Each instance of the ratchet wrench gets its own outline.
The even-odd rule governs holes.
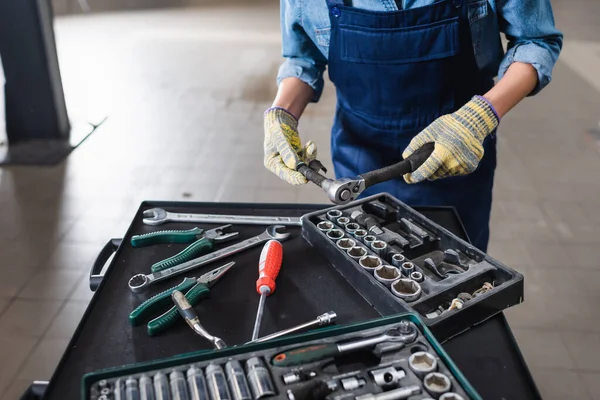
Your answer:
[[[222,224],[270,225],[275,224],[291,226],[301,226],[301,221],[299,217],[284,217],[262,216],[223,215],[215,214],[197,214],[175,213],[169,212],[161,208],[152,208],[143,212],[144,217],[143,223],[147,225],[155,226],[170,222],[208,223]]]
[[[131,291],[135,293],[141,292],[153,283],[164,280],[207,264],[235,254],[239,252],[261,244],[273,239],[280,241],[286,240],[290,236],[290,232],[285,232],[285,226],[281,225],[274,225],[269,227],[261,234],[228,247],[220,249],[216,251],[206,255],[158,272],[146,275],[142,274],[137,274],[130,278],[128,285]]]

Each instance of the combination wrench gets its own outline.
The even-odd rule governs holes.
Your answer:
[[[284,217],[262,216],[229,215],[209,214],[205,214],[175,213],[169,212],[161,208],[152,208],[143,212],[143,223],[147,225],[155,226],[170,222],[206,223],[223,224],[269,225],[277,224],[291,226],[301,226],[301,219],[298,217]]]
[[[256,246],[271,240],[285,241],[290,235],[290,232],[285,232],[285,226],[281,225],[271,225],[262,234],[248,239],[236,244],[216,251],[206,255],[175,266],[170,268],[147,275],[141,274],[137,274],[130,278],[128,285],[132,292],[137,293],[144,290],[150,285],[156,282],[164,280],[221,259],[235,254],[239,252]]]

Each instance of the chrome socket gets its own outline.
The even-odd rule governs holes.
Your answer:
[[[415,271],[415,265],[411,262],[408,261],[401,264],[401,270],[403,275],[407,277],[410,277],[410,274]]]
[[[396,296],[407,302],[411,302],[416,300],[422,295],[422,290],[420,284],[412,280],[406,278],[398,279],[392,283],[391,288],[392,293]]]
[[[379,267],[374,271],[374,277],[380,282],[389,287],[393,284],[392,283],[401,277],[401,274],[399,269],[395,267],[387,265],[383,265]]]
[[[317,224],[317,228],[321,231],[323,232],[327,232],[335,228],[334,224],[330,221],[322,221]]]
[[[420,283],[424,281],[424,277],[422,273],[418,271],[415,271],[410,274],[410,279]]]
[[[361,229],[356,230],[353,235],[357,240],[363,241],[366,236],[367,236],[367,232],[366,230],[361,228]]]
[[[351,222],[351,223],[346,224],[345,229],[348,234],[353,235],[357,230],[361,229],[360,225],[359,225],[356,223]]]
[[[464,400],[464,398],[460,395],[456,393],[452,392],[447,392],[449,393],[442,394],[439,399],[440,400]]]
[[[426,352],[416,352],[410,356],[408,362],[410,368],[417,376],[422,377],[437,370],[437,361],[435,357],[430,353]]]
[[[339,210],[329,210],[326,214],[326,218],[332,222],[336,222],[338,218],[342,217],[343,215],[341,211]]]
[[[381,387],[386,388],[393,387],[399,384],[399,381],[406,376],[405,372],[402,370],[398,370],[391,366],[390,367],[374,370],[370,372],[376,384]]]
[[[387,248],[387,243],[381,240],[376,240],[370,243],[370,247],[377,255],[381,257],[385,257],[385,255]]]
[[[364,269],[372,273],[378,268],[382,266],[382,261],[379,257],[368,255],[366,255],[359,259],[359,265]]]
[[[392,256],[392,265],[396,266],[396,267],[400,268],[403,263],[406,262],[406,259],[404,255],[397,253]]]
[[[346,252],[353,247],[355,247],[356,243],[353,239],[347,238],[341,238],[336,242],[336,246],[341,250],[345,252]]]
[[[363,247],[359,246],[355,246],[353,247],[347,251],[347,254],[352,258],[358,261],[359,260],[363,257],[367,255],[367,250]]]
[[[358,389],[362,387],[366,384],[366,380],[364,379],[353,377],[349,377],[351,378],[346,378],[341,380],[341,384],[343,389],[347,391],[350,391]]]
[[[437,372],[433,372],[426,375],[424,379],[424,387],[429,393],[435,397],[437,397],[447,392],[451,389],[451,382],[449,378],[444,374]]]
[[[352,221],[347,217],[341,217],[337,219],[337,223],[341,228],[345,228],[346,225]]]
[[[372,243],[378,239],[373,235],[368,235],[363,238],[363,243],[368,246],[370,247],[371,243]]]
[[[332,240],[338,240],[344,237],[344,232],[341,230],[336,228],[336,229],[329,230],[326,234],[326,236]]]

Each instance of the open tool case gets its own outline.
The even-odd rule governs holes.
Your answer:
[[[180,399],[278,399],[290,399],[288,390],[292,392],[297,400],[309,398],[304,390],[320,383],[326,387],[327,399],[372,399],[369,394],[375,395],[385,392],[390,395],[389,399],[406,399],[413,400],[437,398],[445,400],[481,399],[432,335],[416,316],[409,314],[403,314],[340,327],[324,329],[317,332],[301,334],[258,344],[239,346],[217,351],[199,352],[148,363],[109,369],[86,375],[83,380],[81,399],[90,400],[124,398],[127,379],[131,388],[135,387],[139,392],[145,381],[148,390],[156,391],[156,381],[166,382],[162,387],[170,391],[181,390]],[[358,340],[376,337],[391,329],[397,329],[401,326],[410,328],[410,341],[404,345],[399,342],[384,342],[340,355],[288,366],[275,366],[280,354],[294,349],[352,342]],[[190,391],[203,392],[205,388],[209,397],[193,396]],[[403,390],[414,392],[410,394],[391,396]],[[238,361],[237,370],[232,370],[231,360]],[[115,393],[115,388],[121,390],[121,394]],[[215,390],[223,396],[214,395]],[[159,398],[158,393],[154,393],[155,398]]]
[[[483,321],[504,309],[522,302],[524,290],[523,276],[492,258],[411,208],[389,194],[378,194],[344,206],[338,206],[305,215],[302,220],[303,236],[312,246],[319,250],[364,298],[368,301],[383,315],[409,311],[419,315],[440,341],[444,341]],[[410,272],[418,272],[412,280]],[[380,265],[385,266],[375,270]]]

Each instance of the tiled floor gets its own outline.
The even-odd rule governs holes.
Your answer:
[[[110,14],[58,18],[55,28],[70,115],[75,123],[105,113],[110,117],[104,126],[70,156],[64,164],[51,168],[0,168],[0,338],[0,399],[14,400],[33,379],[48,379],[90,298],[86,274],[94,257],[107,239],[122,236],[137,205],[146,198],[220,201],[325,202],[324,194],[313,187],[291,188],[262,168],[262,113],[275,93],[274,76],[280,60],[277,6],[244,6]],[[600,3],[594,0],[554,0],[555,14],[560,28],[567,34],[564,53],[556,68],[553,84],[539,96],[525,101],[503,121],[499,137],[500,164],[497,175],[490,253],[526,275],[526,302],[506,312],[529,365],[545,399],[600,399],[600,293],[600,267],[597,256],[600,222],[600,126]],[[324,162],[329,152],[328,134],[335,96],[329,84],[321,103],[310,106],[300,125],[303,136],[317,141]]]

